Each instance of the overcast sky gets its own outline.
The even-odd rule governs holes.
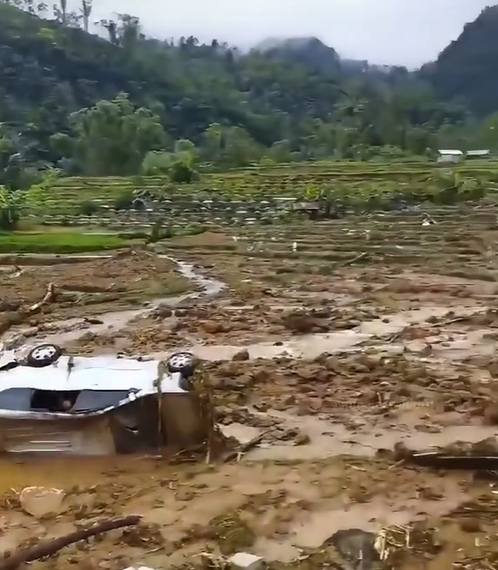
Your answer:
[[[114,12],[128,13],[140,17],[146,34],[162,38],[193,35],[204,41],[216,38],[243,47],[248,47],[268,37],[315,36],[336,49],[344,57],[369,60],[374,63],[399,64],[413,67],[436,58],[439,52],[460,33],[465,23],[473,20],[485,6],[494,3],[488,0],[175,0],[93,0],[94,7],[93,20],[108,17]]]

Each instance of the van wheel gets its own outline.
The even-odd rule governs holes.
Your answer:
[[[43,344],[35,347],[26,355],[26,362],[29,366],[41,368],[52,364],[58,360],[62,355],[62,349],[58,345],[52,344]]]
[[[196,360],[194,354],[190,352],[177,352],[170,356],[167,361],[167,366],[170,373],[180,373],[184,378],[188,378],[192,376],[195,370]]]

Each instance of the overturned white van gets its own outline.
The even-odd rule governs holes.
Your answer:
[[[65,356],[56,344],[43,344],[33,348],[24,357],[10,351],[0,354],[0,452],[96,455],[149,452],[165,446],[182,449],[201,444],[206,437],[196,394],[191,388],[190,381],[196,366],[194,354],[187,352],[174,353],[167,361],[122,358],[111,356],[84,357]]]

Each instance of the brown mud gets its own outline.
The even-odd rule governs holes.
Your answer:
[[[488,247],[496,232],[485,211],[436,216],[435,226],[422,227],[419,218],[373,217],[316,225],[256,228],[231,235],[218,233],[175,240],[158,247],[163,253],[199,266],[204,274],[228,284],[227,292],[215,299],[190,299],[175,305],[164,304],[125,322],[110,319],[106,326],[88,324],[76,329],[59,322],[55,330],[32,330],[27,342],[52,339],[72,353],[170,354],[173,350],[191,348],[202,358],[216,406],[217,420],[224,432],[244,442],[265,431],[261,445],[229,464],[183,464],[170,460],[165,449],[155,457],[69,458],[4,457],[0,463],[0,550],[8,551],[37,538],[59,536],[82,524],[108,516],[139,513],[144,521],[137,530],[112,532],[97,541],[69,547],[53,558],[31,564],[37,568],[66,568],[70,564],[85,568],[123,569],[132,564],[158,568],[200,565],[198,554],[208,551],[216,555],[245,551],[264,556],[276,570],[284,568],[305,570],[334,563],[345,569],[352,568],[328,539],[340,529],[357,528],[376,533],[384,526],[403,525],[389,534],[391,543],[401,543],[410,529],[410,547],[392,547],[398,570],[488,569],[497,567],[498,497],[493,483],[475,478],[472,473],[424,469],[408,464],[402,451],[442,447],[454,453],[497,450],[495,435],[498,422],[498,362],[494,356],[498,331],[498,266]],[[16,492],[29,485],[63,488],[67,494],[60,512],[48,520],[37,520],[22,512]],[[137,268],[137,282],[127,278],[134,264],[115,257],[115,277],[103,278],[102,285],[118,281],[128,288],[134,282],[137,297],[145,300],[152,267]],[[60,273],[46,278],[70,286],[90,281],[79,264],[49,268]],[[156,259],[154,267],[164,262],[164,274],[179,277],[172,261]],[[32,281],[20,274],[16,291],[23,291]],[[54,307],[57,320],[65,319],[64,310]],[[363,252],[368,257],[349,263]]]

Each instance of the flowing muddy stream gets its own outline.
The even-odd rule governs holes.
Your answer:
[[[206,298],[213,298],[225,289],[226,285],[218,280],[205,277],[191,264],[178,260],[166,255],[158,255],[158,257],[174,262],[178,267],[179,273],[197,285],[202,290],[171,297],[163,297],[154,299],[145,308],[109,312],[94,316],[101,323],[92,325],[86,325],[82,328],[82,318],[77,318],[54,322],[53,326],[64,331],[38,337],[35,344],[42,342],[48,342],[61,345],[79,338],[86,333],[101,334],[113,330],[120,330],[133,320],[140,317],[145,316],[158,307],[164,304],[173,307],[191,299]],[[13,345],[17,345],[22,337],[22,329],[21,332],[7,338],[0,342],[0,351],[7,350]],[[65,256],[64,260],[78,262],[105,259],[112,256]],[[47,261],[57,259],[58,263],[61,259],[50,256],[30,256]],[[18,262],[22,267],[22,258]]]
[[[383,318],[364,322],[354,329],[328,333],[303,334],[299,338],[278,343],[270,342],[262,342],[246,345],[210,345],[191,343],[185,347],[195,352],[200,358],[211,361],[230,360],[242,348],[247,349],[251,359],[262,358],[269,359],[284,355],[296,358],[314,358],[325,352],[332,354],[358,350],[365,342],[374,338],[398,333],[408,326],[422,323],[432,316],[440,318],[450,314],[457,317],[472,315],[478,312],[475,308],[460,307],[457,311],[444,307],[435,306],[387,315]],[[68,319],[51,323],[60,331],[37,337],[35,343],[48,342],[62,345],[76,340],[89,333],[98,335],[112,330],[117,331],[128,325],[132,320],[142,317],[146,317],[155,309],[163,304],[174,308],[187,300],[202,299],[213,299],[226,288],[226,284],[218,280],[205,276],[202,270],[189,263],[177,260],[167,255],[158,255],[162,258],[170,260],[178,266],[179,273],[201,288],[201,291],[183,294],[175,297],[157,298],[151,302],[144,308],[109,312],[94,316],[100,324],[88,324],[79,319]],[[64,258],[40,255],[31,257],[48,261],[57,259],[57,263],[108,258],[111,256],[64,256]],[[0,351],[9,349],[23,341],[22,332],[6,338],[0,345]],[[166,353],[155,353],[146,356],[165,358]],[[388,350],[395,351],[398,346],[392,343]],[[17,262],[22,265],[22,258]]]

